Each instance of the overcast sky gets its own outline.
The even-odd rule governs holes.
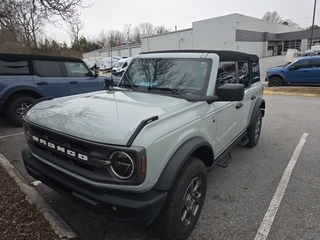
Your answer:
[[[192,27],[192,22],[237,13],[261,19],[264,14],[269,11],[277,11],[282,17],[282,19],[289,19],[300,25],[303,29],[312,25],[314,5],[315,0],[156,0],[131,0],[121,1],[115,0],[111,1],[107,0],[83,0],[83,5],[87,5],[94,4],[90,7],[82,10],[81,15],[81,19],[84,24],[84,28],[80,33],[87,38],[91,39],[99,35],[102,29],[106,33],[110,30],[118,30],[122,32],[124,25],[131,24],[132,28],[139,25],[139,23],[149,22],[156,26],[162,25],[168,29],[173,31],[176,25],[178,30],[184,29]],[[56,28],[51,26],[47,26],[45,32],[47,38],[69,43],[70,39],[65,30]],[[318,2],[315,17],[315,24],[320,25],[320,2]]]

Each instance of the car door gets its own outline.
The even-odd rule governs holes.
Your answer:
[[[235,101],[233,102],[215,102],[214,105],[216,112],[213,121],[216,121],[217,126],[216,139],[216,151],[217,155],[221,154],[235,139],[240,134],[243,108],[243,101]],[[236,62],[220,62],[217,76],[216,89],[223,85],[227,83],[237,83]]]
[[[319,84],[320,82],[320,58],[318,59],[314,59],[310,60],[310,61],[309,65],[310,63],[309,76],[309,81],[311,84],[314,83]]]
[[[64,64],[66,72],[66,77],[70,95],[78,94],[95,91],[102,90],[99,87],[98,78],[93,75],[93,74],[83,62],[64,62]]]
[[[310,72],[309,61],[307,60],[301,60],[288,65],[286,75],[286,81],[289,83],[297,84],[300,83],[308,83],[310,82],[309,77],[309,70]]]
[[[217,129],[216,136],[216,150],[218,155],[224,151],[235,139],[240,133],[243,108],[242,109],[243,104],[240,102],[218,102],[214,103],[216,111],[215,120],[217,124],[216,129]]]
[[[55,98],[69,95],[68,86],[66,78],[62,74],[61,62],[57,61],[38,60],[34,60],[35,75],[33,76],[35,87],[38,90],[45,96],[51,96]]]

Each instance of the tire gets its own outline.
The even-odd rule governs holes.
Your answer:
[[[260,111],[259,114],[254,123],[250,128],[248,128],[247,132],[247,136],[249,141],[246,145],[246,147],[250,147],[251,148],[256,146],[259,140],[261,131],[262,123],[262,115]]]
[[[269,79],[268,86],[271,87],[279,86],[283,85],[283,83],[281,79],[282,78],[276,77],[271,77],[273,78]]]
[[[21,127],[22,125],[22,120],[21,118],[22,116],[30,105],[34,104],[33,103],[36,99],[30,96],[21,96],[13,100],[8,104],[6,112],[7,117],[11,120],[11,122],[17,126]]]
[[[207,189],[207,182],[206,169],[202,161],[194,157],[190,157],[185,165],[181,170],[172,188],[168,193],[168,197],[160,213],[154,221],[153,226],[156,235],[163,239],[186,239],[192,232],[197,222],[203,206]]]

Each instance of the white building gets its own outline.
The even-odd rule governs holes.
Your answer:
[[[303,30],[296,28],[289,27],[285,25],[274,23],[256,18],[246,16],[239,14],[231,14],[229,15],[193,22],[192,28],[188,29],[180,30],[158,35],[147,36],[143,37],[141,45],[129,46],[130,50],[129,56],[133,56],[141,52],[164,50],[191,49],[231,50],[255,54],[261,57],[284,54],[289,48],[297,49],[304,52],[310,45],[310,30]],[[320,44],[320,29],[315,29],[313,43]],[[120,55],[124,47],[122,46],[112,50],[112,54],[116,55]],[[111,51],[104,52],[102,48],[99,53],[111,55]],[[92,56],[93,52],[88,53],[84,53],[84,58]]]

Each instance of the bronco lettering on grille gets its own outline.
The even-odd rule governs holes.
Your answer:
[[[53,143],[48,141],[32,135],[33,142],[34,141],[40,143],[40,144],[48,147],[49,148],[55,149],[57,151],[73,157],[75,157],[79,159],[84,161],[88,161],[88,156],[81,154],[69,149],[66,149],[65,147],[57,145]]]

